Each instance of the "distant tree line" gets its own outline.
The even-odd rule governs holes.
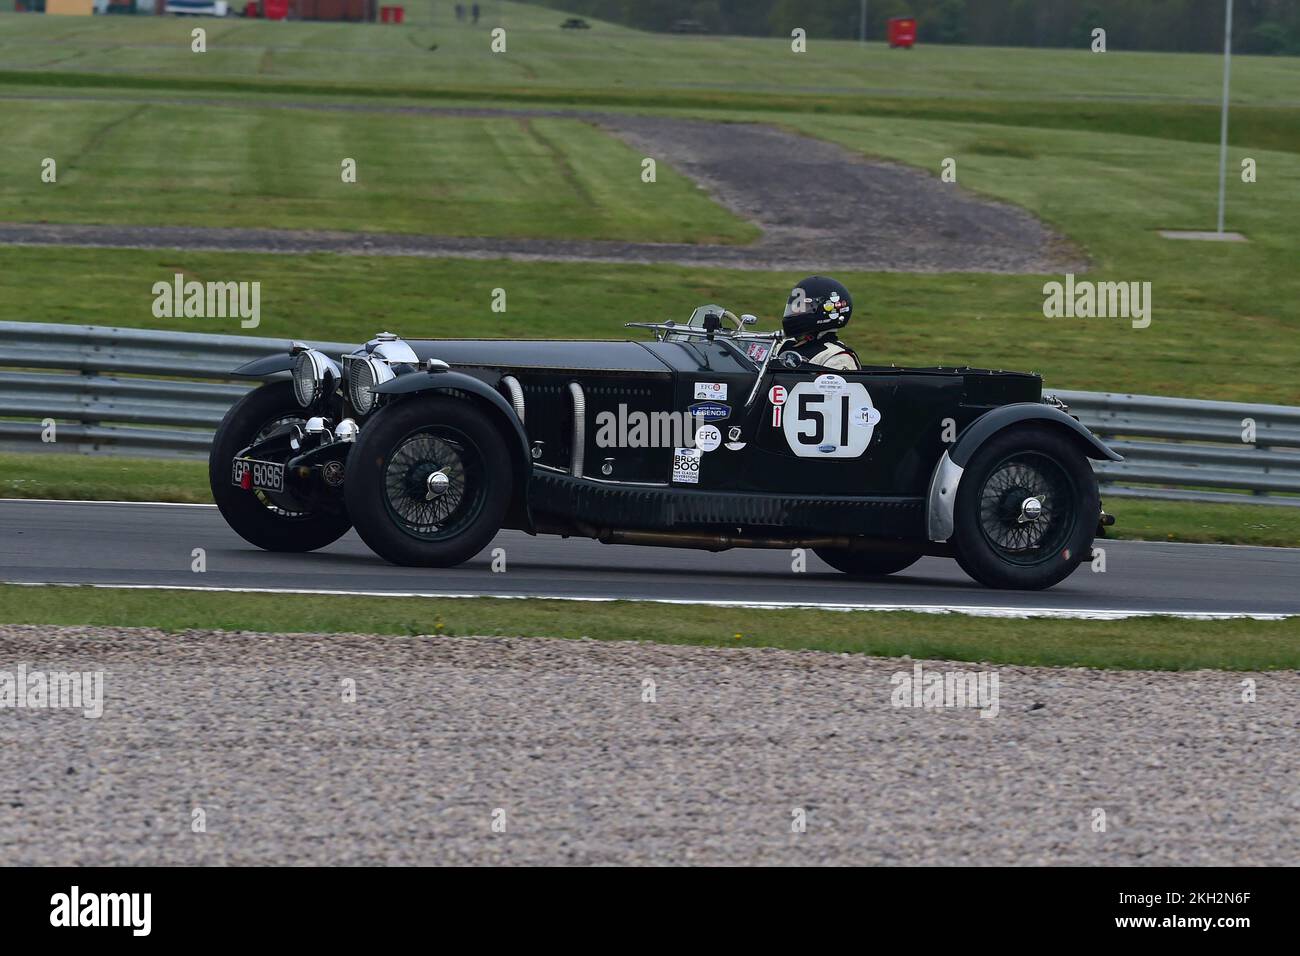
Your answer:
[[[884,39],[887,18],[910,15],[918,19],[918,42],[999,46],[1088,47],[1094,27],[1105,28],[1109,49],[1210,52],[1222,49],[1224,0],[867,0],[867,38]],[[668,31],[688,20],[711,33],[786,37],[794,27],[803,27],[810,37],[857,38],[859,31],[862,0],[525,0],[575,14],[602,19],[645,30]],[[1300,4],[1295,0],[1234,0],[1234,52],[1300,55]]]

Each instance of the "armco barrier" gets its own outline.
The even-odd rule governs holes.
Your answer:
[[[125,455],[202,457],[223,414],[248,388],[250,383],[230,380],[230,370],[245,361],[289,347],[289,340],[38,323],[0,322],[0,447],[10,450],[116,453]],[[1071,412],[1125,456],[1124,463],[1095,462],[1104,495],[1300,505],[1300,407],[1252,404],[1048,389],[1071,406]],[[41,441],[43,419],[57,421],[57,443]],[[333,356],[349,350],[356,344],[310,342]],[[1254,443],[1245,440],[1253,426]]]

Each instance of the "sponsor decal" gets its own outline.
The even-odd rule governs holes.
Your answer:
[[[832,454],[837,450],[838,446],[829,443],[818,446],[818,451],[824,454]]]
[[[874,427],[882,419],[879,410],[869,405],[863,405],[851,410],[850,421],[853,426],[858,427]]]
[[[688,412],[693,418],[707,421],[712,420],[720,420],[728,418],[730,414],[730,406],[717,402],[698,402],[688,407]]]
[[[677,483],[698,484],[699,480],[700,464],[702,460],[703,453],[697,448],[679,447],[674,450],[672,473],[672,481]]]
[[[715,425],[703,425],[695,433],[695,445],[701,452],[710,452],[716,450],[722,443],[721,431]]]
[[[750,343],[746,349],[746,353],[749,358],[757,364],[761,364],[767,357],[770,347],[767,343]]]
[[[726,400],[728,387],[726,383],[701,383],[697,382],[694,386],[694,399],[719,400]]]
[[[787,391],[785,387],[780,385],[773,385],[769,390],[768,397],[771,404],[778,407],[784,405],[787,399]]]
[[[814,381],[814,385],[818,391],[828,395],[835,395],[843,393],[847,383],[843,377],[835,374],[825,374],[817,377]]]
[[[731,426],[728,430],[728,442],[737,442],[741,439],[742,430],[740,426]]]

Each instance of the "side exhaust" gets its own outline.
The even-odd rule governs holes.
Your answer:
[[[572,398],[573,426],[570,474],[577,479],[583,477],[585,450],[586,417],[585,410],[585,395],[581,386],[576,382],[571,382],[568,387]]]

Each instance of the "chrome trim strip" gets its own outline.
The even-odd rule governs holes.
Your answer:
[[[952,535],[954,530],[954,513],[958,487],[965,469],[953,462],[946,449],[935,467],[929,487],[927,499],[927,536],[931,542],[947,542]]]
[[[583,472],[585,452],[585,395],[579,383],[570,381],[569,388],[572,397],[573,409],[573,429],[570,474],[574,477],[579,478],[583,477]]]
[[[522,388],[519,382],[514,376],[506,375],[501,380],[509,392],[511,403],[521,424],[525,424],[525,402]]]

